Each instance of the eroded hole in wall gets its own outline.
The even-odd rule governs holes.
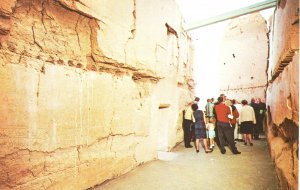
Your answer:
[[[288,109],[292,110],[292,98],[290,93],[289,96],[288,96],[286,101]]]
[[[285,142],[288,142],[292,144],[295,140],[298,140],[298,136],[299,132],[298,129],[298,125],[293,121],[289,119],[285,118],[285,119],[279,126],[275,124],[272,124],[272,132],[274,136],[278,136],[282,138]]]
[[[170,106],[170,104],[160,104],[159,107],[159,109],[163,109],[171,107]]]
[[[175,35],[178,39],[178,35],[176,30],[169,25],[167,24],[169,23],[165,23],[165,25],[167,28],[167,34],[170,35],[168,34],[172,34]]]
[[[46,70],[44,64],[41,68],[40,72],[44,74],[45,74]]]
[[[177,87],[183,87],[185,85],[181,82],[177,82]]]
[[[225,61],[224,64],[225,65],[226,65]]]
[[[83,68],[83,65],[80,63],[79,63],[75,66],[78,68]]]
[[[255,78],[253,77],[252,75],[251,80]]]
[[[235,54],[234,53],[232,54],[233,58],[235,58]]]

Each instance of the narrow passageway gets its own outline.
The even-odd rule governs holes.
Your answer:
[[[266,139],[254,140],[254,147],[244,146],[242,142],[238,142],[237,147],[243,153],[239,155],[233,155],[228,148],[226,154],[222,155],[217,146],[212,153],[206,154],[202,148],[197,155],[194,148],[185,149],[182,143],[180,144],[170,152],[162,153],[160,160],[154,161],[144,165],[114,180],[109,181],[101,186],[94,188],[94,190],[106,189],[107,190],[164,190],[168,189],[177,190],[181,190],[185,189],[192,190],[197,190],[201,189],[205,190],[216,189],[220,190],[224,189],[255,190],[275,190],[279,189],[278,184],[278,180],[275,172],[274,165],[268,153],[268,149]]]
[[[154,190],[177,190],[219,189],[258,190],[298,190],[299,132],[299,0],[212,0],[156,0],[150,1],[126,0],[0,0],[0,178],[0,190],[83,190],[87,189]],[[212,153],[205,153],[203,148],[197,154],[195,148],[184,148],[183,141],[189,147],[194,111],[196,116],[195,135],[204,138],[205,130],[198,130],[203,117],[196,107],[207,113],[216,108],[205,109],[207,102],[216,102],[220,94],[231,100],[262,100],[263,106],[256,106],[257,129],[264,129],[265,137],[261,140],[254,140],[254,147],[246,146],[241,142],[237,143],[236,156],[226,147],[227,152],[224,156],[216,146]],[[235,133],[234,138],[227,127],[230,116],[238,109],[214,105],[218,108],[223,107],[227,115],[218,118],[218,113],[213,116],[220,120],[220,131],[226,132],[228,143],[233,147],[233,140],[242,138],[242,134]],[[201,98],[194,109],[195,97]],[[240,116],[241,120],[249,126],[249,121]]]

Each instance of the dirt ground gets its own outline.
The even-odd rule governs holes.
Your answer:
[[[226,149],[226,154],[222,155],[217,146],[212,153],[205,153],[202,148],[198,154],[194,148],[185,149],[183,144],[178,145],[175,149],[170,152],[160,152],[158,160],[145,164],[126,174],[118,178],[108,182],[93,189],[96,190],[104,189],[107,190],[201,190],[236,190],[279,190],[279,183],[275,172],[274,165],[269,155],[266,139],[254,140],[254,146],[246,146],[241,142],[237,142],[238,150],[242,152],[240,155],[233,155],[227,146]]]

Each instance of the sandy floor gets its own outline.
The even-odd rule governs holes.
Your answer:
[[[222,155],[217,146],[212,153],[207,154],[201,149],[198,155],[194,148],[187,149],[183,147],[183,144],[178,145],[172,152],[163,153],[159,153],[160,160],[155,161],[145,164],[126,174],[116,179],[94,188],[98,190],[102,189],[109,190],[201,190],[236,190],[275,190],[279,189],[278,185],[279,183],[275,172],[274,165],[269,155],[266,140],[254,140],[254,147],[244,146],[242,142],[237,143],[238,150],[243,153],[239,155],[233,155],[230,150],[226,146],[226,154]]]

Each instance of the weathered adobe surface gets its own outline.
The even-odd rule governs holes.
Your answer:
[[[174,19],[174,9],[161,11],[170,13],[168,20],[159,14],[161,27],[157,29],[157,19],[150,20],[152,25],[147,26],[148,13],[158,6],[163,7],[173,1],[161,3],[158,1],[151,6],[133,1],[111,1],[104,6],[105,1],[57,1],[6,0],[0,2],[0,79],[1,83],[0,94],[0,121],[1,125],[0,136],[0,189],[85,189],[123,174],[142,163],[156,158],[157,148],[169,149],[182,139],[181,119],[179,110],[183,108],[186,100],[191,97],[192,86],[186,83],[191,80],[191,60],[187,56],[191,50],[188,37],[180,28],[181,22],[179,13]],[[170,33],[165,24],[166,20],[171,24],[177,35]],[[171,108],[158,109],[161,103],[169,103]],[[127,21],[129,17],[132,22],[120,25],[122,16]],[[109,18],[111,7],[114,7],[117,13]],[[98,6],[103,12],[96,12]],[[158,136],[163,128],[163,136]],[[165,141],[159,144],[158,138]]]
[[[267,71],[269,80],[267,91],[268,119],[267,124],[267,133],[271,155],[275,162],[280,184],[282,189],[298,189],[298,159],[299,144],[298,140],[299,132],[299,57],[298,53],[299,49],[299,11],[299,1],[280,1],[272,21],[270,35],[270,49],[269,66]]]
[[[234,19],[228,24],[223,37],[220,51],[221,53],[219,60],[220,64],[219,68],[220,72],[219,80],[221,94],[222,93],[226,94],[228,98],[234,98],[240,100],[247,99],[249,102],[251,98],[264,98],[267,81],[267,75],[264,74],[267,66],[268,49],[267,26],[265,19],[258,12],[238,18]]]

